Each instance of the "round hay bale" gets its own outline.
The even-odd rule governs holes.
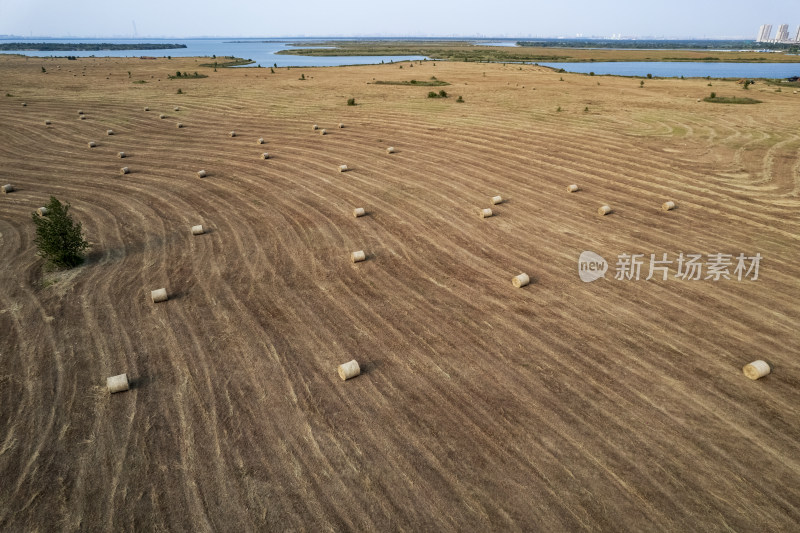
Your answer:
[[[86,116],[84,115],[80,115],[79,118],[79,120],[85,120],[86,118]]]
[[[320,134],[322,135],[326,135],[326,131],[327,130],[323,129],[321,131],[320,129]]]
[[[520,274],[512,278],[512,285],[517,288],[524,287],[530,283],[530,279],[528,275],[524,273]]]
[[[201,235],[205,233],[204,229],[202,225],[196,225],[191,228],[191,231],[192,235]]]
[[[386,152],[389,154],[391,154],[395,153],[395,148],[393,147],[387,147]]]
[[[45,120],[44,123],[46,125],[51,125],[51,121],[49,120]]]
[[[160,114],[159,117],[161,119],[166,119],[167,117],[167,115],[165,114]]]
[[[269,159],[269,153],[265,153],[267,152],[263,153],[262,152],[261,158],[267,160],[265,159]]]
[[[93,148],[97,146],[95,142],[93,141],[88,142],[88,148]]]
[[[599,208],[598,209],[598,214],[602,216],[606,215],[612,212],[612,208],[608,205],[604,205]]]
[[[165,288],[161,288],[156,290],[151,291],[151,298],[153,303],[159,303],[168,300],[167,292]]]
[[[338,168],[339,172],[345,172],[349,170],[347,165],[340,165]]]
[[[342,380],[347,380],[354,377],[360,375],[360,368],[356,360],[352,360],[348,362],[338,366],[337,370],[339,375]]]
[[[769,374],[771,370],[769,364],[762,360],[757,360],[748,364],[743,367],[743,372],[746,377],[752,380],[756,380]]]
[[[107,387],[110,393],[116,393],[121,392],[128,391],[130,387],[128,378],[126,374],[116,375],[118,376],[107,377]]]
[[[180,112],[180,107],[176,106],[175,108],[174,106],[174,111],[178,112],[179,110]]]
[[[315,131],[319,129],[317,124],[315,124],[312,126],[312,130]]]
[[[123,175],[128,174],[130,171],[128,167],[123,167],[120,169],[120,173]]]
[[[236,133],[235,131],[231,131],[229,134],[229,136],[233,138],[234,137],[236,137]]]
[[[20,105],[22,105],[22,107],[26,107],[27,105],[28,104],[24,102]]]
[[[118,153],[118,157],[121,158],[125,158],[126,156],[125,152],[122,152],[122,151]]]
[[[84,111],[82,110],[78,110],[78,115],[83,115],[84,113]]]
[[[114,131],[110,129],[106,131],[108,136],[114,135]]]
[[[481,218],[487,218],[493,216],[493,211],[489,208],[479,209],[479,214]]]
[[[492,203],[493,205],[497,205],[503,203],[503,199],[502,196],[498,195],[493,197],[492,198]]]
[[[15,190],[13,185],[9,184],[5,184],[7,185],[3,185],[2,188],[3,193],[7,194],[12,192]]]
[[[352,252],[351,255],[351,261],[354,263],[365,261],[366,257],[366,253],[362,250],[360,251]]]
[[[696,102],[701,102],[702,101],[699,97],[698,99],[697,97]]]
[[[342,123],[339,123],[338,126],[338,128],[342,129],[343,128],[346,126]]]
[[[183,124],[179,122],[179,123],[176,124],[176,127],[179,129],[183,128]]]
[[[259,138],[257,141],[257,144],[261,145],[265,142],[263,138]]]
[[[42,217],[46,216],[48,211],[46,207],[41,207],[36,210],[36,211],[39,216]]]
[[[198,177],[203,178],[204,178],[207,176],[207,172],[205,170],[201,170],[197,172]]]
[[[361,207],[353,209],[353,213],[354,217],[358,218],[366,215],[366,212],[364,208]]]
[[[676,208],[676,205],[674,201],[668,201],[662,204],[662,210],[667,211],[672,210]]]
[[[576,192],[580,190],[579,186],[576,184],[572,184],[567,187],[567,191],[571,193],[574,192]]]
[[[144,111],[147,112],[151,109],[148,107],[144,107]]]

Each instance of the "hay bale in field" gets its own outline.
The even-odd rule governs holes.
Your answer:
[[[574,192],[576,192],[580,190],[579,186],[576,184],[572,184],[567,187],[567,191],[571,193]]]
[[[124,158],[126,157],[126,153],[121,151],[121,152],[118,153],[118,157],[120,158]]]
[[[84,111],[82,110],[78,110],[78,115],[83,115],[84,113]]]
[[[395,153],[395,148],[393,147],[387,147],[386,152],[389,154],[391,154]]]
[[[27,105],[28,104],[24,102],[20,105],[22,105],[22,107],[26,107]]]
[[[191,228],[191,231],[192,235],[201,235],[205,233],[204,229],[202,225],[196,225]]]
[[[667,211],[672,210],[676,208],[676,205],[674,201],[667,201],[662,204],[662,210]]]
[[[362,250],[360,251],[352,252],[351,255],[351,261],[354,263],[365,261],[366,257],[366,253]]]
[[[482,218],[487,218],[493,216],[493,211],[489,208],[479,209],[479,216]]]
[[[7,185],[3,185],[2,188],[3,193],[7,194],[12,192],[15,190],[13,185],[9,184],[5,184]]]
[[[598,214],[602,216],[606,215],[612,212],[612,208],[608,205],[604,205],[599,208],[598,209]]]
[[[86,118],[86,116],[84,115],[80,115],[79,118],[79,120],[85,120]]]
[[[354,217],[358,218],[366,215],[366,212],[364,208],[360,207],[359,208],[355,208],[353,212]]]
[[[522,273],[512,278],[512,285],[517,288],[524,287],[530,283],[530,278],[526,273]]]
[[[49,120],[45,120],[44,123],[46,125],[51,125],[51,121]]]
[[[338,128],[342,129],[343,128],[346,126],[342,123],[339,123],[338,126]]]
[[[317,124],[315,124],[312,126],[312,130],[315,131],[319,129]]]
[[[148,107],[144,107],[144,111],[147,112],[151,109]]]
[[[159,303],[168,300],[167,292],[165,288],[161,288],[156,290],[151,291],[151,298],[153,303]]]
[[[97,146],[95,142],[93,141],[88,142],[88,148],[93,148]]]
[[[128,167],[123,167],[120,169],[120,173],[123,175],[128,174],[130,171]]]
[[[179,122],[179,123],[176,124],[176,127],[179,129],[183,128],[183,124]]]
[[[106,131],[108,136],[114,135],[114,131],[110,129]]]
[[[498,195],[493,197],[492,198],[492,204],[494,205],[498,205],[504,202],[502,196]]]
[[[265,142],[263,138],[259,138],[257,141],[257,144],[261,145]]]
[[[180,107],[176,106],[175,108],[174,106],[174,111],[178,112],[179,110],[180,112]]]
[[[47,216],[47,213],[48,211],[46,207],[41,207],[36,210],[37,214],[41,217]]]
[[[326,135],[326,131],[327,130],[323,129],[321,131],[320,129],[320,134],[322,135]]]
[[[743,372],[746,377],[752,380],[756,380],[769,374],[771,371],[769,364],[762,360],[757,360],[748,364],[743,367]]]
[[[165,114],[160,114],[159,117],[161,119],[166,119],[167,117],[167,115]]]
[[[269,153],[265,153],[267,152],[261,154],[261,158],[267,160],[265,159],[269,159]]]
[[[116,375],[118,376],[107,377],[107,387],[110,393],[116,393],[121,392],[128,391],[130,387],[128,378],[126,374]]]
[[[342,380],[347,380],[354,377],[360,375],[360,368],[356,360],[352,360],[348,362],[338,366],[337,370],[339,375]]]
[[[339,172],[345,172],[349,170],[347,165],[340,165],[338,168]]]
[[[197,172],[198,177],[203,178],[204,178],[207,176],[207,172],[205,170],[201,170]]]
[[[229,134],[229,136],[233,138],[234,137],[236,137],[236,133],[235,131],[231,131]]]

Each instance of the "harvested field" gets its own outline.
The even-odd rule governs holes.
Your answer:
[[[2,56],[0,98],[0,181],[17,189],[0,200],[0,531],[100,530],[236,530],[481,531],[791,531],[800,525],[800,141],[798,96],[755,86],[748,91],[763,104],[723,107],[695,101],[709,93],[704,80],[635,80],[560,74],[532,66],[438,62],[414,63],[415,79],[446,78],[452,98],[426,99],[426,91],[369,82],[410,78],[397,64],[304,70],[306,81],[287,69],[202,69],[199,59],[32,59]],[[617,254],[668,254],[673,261],[681,253],[762,255],[758,280],[707,280],[655,279],[614,280]],[[91,244],[86,264],[67,272],[49,272],[35,253],[32,213],[52,196],[69,203]],[[578,276],[577,258],[588,249],[609,261],[607,278],[584,284]],[[182,130],[141,110],[181,106]],[[760,358],[772,365],[771,374],[752,382],[741,367]],[[105,378],[126,372],[131,390],[110,395]],[[208,78],[181,80],[182,96],[166,73],[201,70]],[[474,216],[499,191],[504,199],[490,220]],[[355,358],[362,374],[343,382],[336,367]],[[133,153],[135,173],[120,177],[117,152]],[[270,163],[259,164],[258,136],[269,139]],[[169,300],[153,305],[149,290],[168,288]],[[714,81],[719,94],[741,91],[734,82]],[[110,129],[116,133],[89,151],[85,144]],[[347,257],[354,250],[367,250],[369,260],[354,264]],[[531,283],[516,289],[509,280],[524,271]],[[308,127],[315,123],[330,130],[323,140]],[[187,229],[201,222],[206,234],[194,238]],[[369,217],[352,217],[356,205],[368,206]],[[614,206],[613,216],[596,216],[603,204]],[[75,109],[85,109],[90,119],[75,121]],[[667,198],[680,208],[663,212]],[[352,171],[336,172],[344,160]]]

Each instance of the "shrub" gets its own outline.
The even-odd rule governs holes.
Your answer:
[[[584,109],[584,112],[589,112],[589,109],[587,105]]]
[[[176,75],[174,76],[178,77],[182,77],[182,73],[180,71],[176,71]]]
[[[347,101],[347,105],[350,106],[355,106],[356,104],[355,99],[353,98],[349,98]]]
[[[82,233],[82,226],[80,222],[74,222],[69,213],[70,203],[63,204],[54,197],[50,197],[50,202],[46,205],[47,211],[47,216],[41,217],[35,213],[31,216],[36,227],[36,235],[34,242],[38,249],[38,254],[50,263],[61,268],[69,268],[79,265],[83,260],[83,253],[89,245],[84,239]]]
[[[644,86],[644,80],[640,80],[640,88]]]
[[[716,98],[716,94],[715,92],[711,92],[710,94],[710,98],[712,99]]]
[[[178,88],[176,94],[183,94],[182,89],[180,88]]]
[[[45,73],[46,73],[46,70],[44,66],[42,66],[41,69],[42,72]]]
[[[428,94],[428,98],[437,98],[438,96],[436,92],[432,91],[431,90]]]
[[[459,95],[456,101],[458,103],[464,103],[464,101],[462,97],[462,96]]]
[[[562,109],[559,105],[556,110],[557,112],[561,112],[562,110]]]
[[[652,75],[653,74],[649,73],[645,76],[649,79],[652,79]]]
[[[301,78],[300,76],[299,80],[305,80],[305,78],[304,74],[301,74]]]
[[[270,72],[274,74],[275,72],[273,68],[271,66],[270,68]]]
[[[590,71],[589,74],[589,76],[593,76],[596,74],[592,71]]]
[[[448,96],[445,90],[440,90],[439,93],[439,97],[446,98]]]

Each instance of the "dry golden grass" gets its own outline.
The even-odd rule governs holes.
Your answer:
[[[202,69],[198,60],[40,59],[0,57],[0,99],[0,182],[17,186],[0,204],[0,530],[412,530],[445,531],[530,530],[790,531],[800,523],[800,335],[799,96],[756,86],[747,91],[764,104],[725,107],[695,101],[709,93],[705,80],[636,80],[561,74],[533,67],[448,63],[304,69],[305,82],[294,69]],[[763,259],[759,281],[579,281],[576,258],[588,249],[614,262],[619,253],[761,253]],[[86,264],[68,273],[45,273],[34,248],[31,213],[52,195],[70,203],[92,246]],[[449,98],[427,99],[427,90],[369,82],[433,77],[450,82]],[[751,382],[741,368],[759,358],[774,366],[769,376]],[[126,372],[132,390],[110,396],[104,379]],[[356,359],[362,375],[345,383],[337,376],[337,365]],[[206,79],[176,81],[166,79],[176,69],[208,73]],[[474,215],[498,193],[504,200],[485,221]],[[157,117],[178,105],[184,129]],[[147,291],[167,286],[170,299],[154,306]],[[742,94],[735,83],[713,82],[718,95]],[[133,173],[120,176],[118,151],[126,151]],[[346,259],[353,250],[368,250],[368,260],[355,265]],[[524,271],[531,284],[516,289],[509,280]],[[271,155],[268,164],[259,160],[262,136]],[[613,215],[599,217],[597,206],[613,205]],[[206,233],[195,238],[186,229],[199,223]],[[356,205],[366,207],[369,217],[352,217]],[[662,212],[666,199],[680,208]]]

